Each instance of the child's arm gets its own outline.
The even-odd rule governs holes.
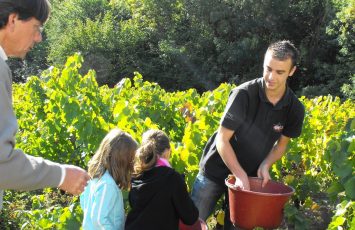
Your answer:
[[[97,189],[94,195],[94,199],[93,203],[92,212],[90,213],[93,226],[96,228],[94,229],[116,230],[118,229],[123,230],[124,226],[124,215],[123,200],[121,191],[117,187],[117,185],[102,183]]]
[[[176,189],[173,194],[173,201],[178,214],[180,219],[181,219],[184,224],[191,225],[195,223],[198,219],[199,214],[198,210],[191,199],[187,190],[187,187],[185,183],[180,175],[176,173],[176,175],[174,175],[176,183],[174,184],[176,185],[175,189]]]

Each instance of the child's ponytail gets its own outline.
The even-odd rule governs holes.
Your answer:
[[[134,174],[137,175],[141,174],[141,173],[150,169],[156,165],[158,158],[158,154],[156,150],[156,145],[155,140],[149,140],[151,141],[145,143],[137,150],[136,157],[136,162],[134,168]]]

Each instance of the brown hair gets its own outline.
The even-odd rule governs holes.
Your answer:
[[[118,129],[113,129],[105,136],[95,154],[89,162],[88,167],[88,171],[89,175],[93,178],[101,178],[107,169],[113,178],[118,186],[122,189],[129,189],[130,183],[131,173],[133,169],[133,162],[134,158],[138,145],[137,143],[129,134]]]
[[[271,44],[269,46],[267,50],[268,51],[272,51],[272,57],[277,59],[281,61],[283,61],[289,58],[290,58],[292,63],[292,67],[294,67],[297,63],[299,53],[297,49],[291,41],[287,40],[281,40],[283,41],[278,41]]]
[[[134,168],[134,174],[137,175],[141,174],[141,173],[150,169],[156,165],[158,158],[166,149],[170,149],[170,141],[167,135],[161,130],[149,130],[143,134],[141,147],[137,151],[135,163]]]

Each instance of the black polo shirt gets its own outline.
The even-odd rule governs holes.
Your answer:
[[[286,92],[282,98],[275,106],[269,102],[266,96],[263,77],[245,83],[233,89],[229,97],[225,111],[220,123],[223,127],[235,131],[230,141],[232,147],[241,166],[249,176],[256,176],[258,167],[269,153],[276,141],[283,135],[291,138],[298,137],[301,133],[304,116],[304,107],[289,87],[286,88]],[[200,163],[200,172],[213,181],[222,185],[225,179],[230,172],[217,151],[215,138],[217,133],[216,131],[206,144]]]

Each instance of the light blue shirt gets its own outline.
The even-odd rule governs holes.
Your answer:
[[[83,226],[82,226],[84,230],[96,230],[105,229],[124,230],[125,215],[124,210],[123,199],[121,191],[107,170],[100,179],[96,178],[92,179],[88,184],[84,191],[80,197],[80,204],[82,209],[84,213]]]

